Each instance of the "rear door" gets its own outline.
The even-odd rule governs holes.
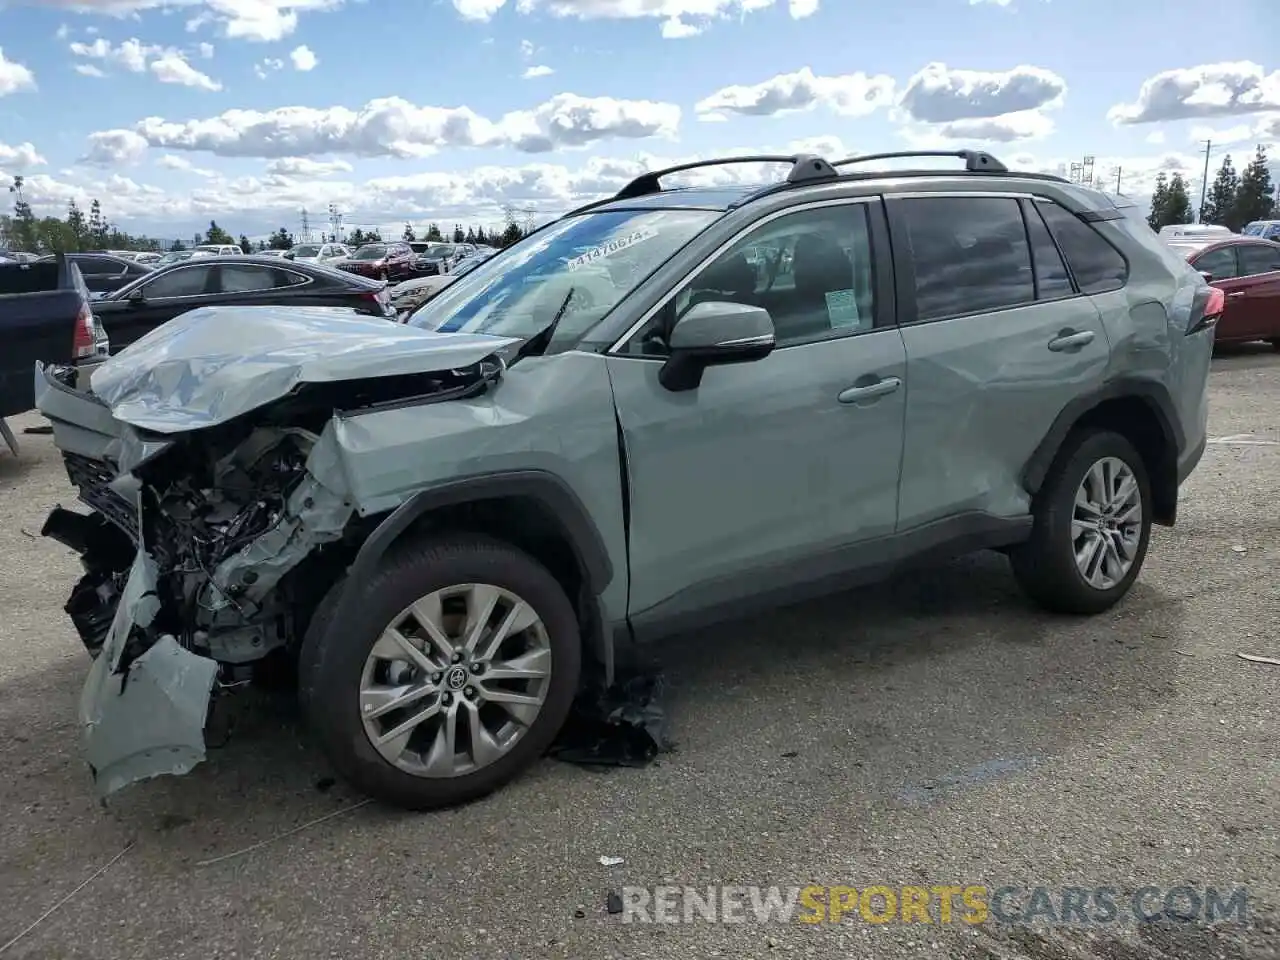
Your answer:
[[[901,194],[888,201],[898,285],[898,312],[907,354],[906,434],[899,501],[898,532],[904,533],[942,519],[970,515],[979,526],[987,519],[1024,516],[1031,507],[1022,479],[1023,469],[1069,401],[1104,382],[1111,349],[1098,307],[1073,279],[1032,198],[1021,194]]]
[[[215,301],[220,304],[316,306],[344,306],[374,312],[373,300],[363,295],[360,291],[341,286],[335,282],[272,265],[245,262],[220,264],[216,289],[220,292]]]
[[[1237,245],[1237,255],[1242,281],[1245,285],[1236,300],[1244,312],[1249,331],[1262,339],[1280,338],[1280,244],[1259,242]]]
[[[1237,247],[1233,244],[1209,248],[1190,261],[1194,269],[1211,277],[1211,285],[1221,288],[1225,295],[1224,311],[1215,331],[1215,341],[1237,341],[1251,339],[1254,335],[1252,328],[1253,324],[1244,300],[1245,293],[1249,284],[1241,276]]]

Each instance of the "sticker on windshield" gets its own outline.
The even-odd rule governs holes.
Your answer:
[[[646,240],[657,236],[657,232],[650,228],[645,228],[607,242],[567,261],[567,270],[576,270],[619,252]]]
[[[847,289],[827,293],[825,296],[830,325],[834,329],[841,328],[858,327],[860,323],[859,311],[854,289]]]

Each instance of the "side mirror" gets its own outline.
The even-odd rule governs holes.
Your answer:
[[[775,330],[769,312],[763,308],[730,302],[708,301],[694,305],[676,323],[670,335],[669,356],[659,373],[659,381],[663,387],[674,392],[696,389],[700,385],[703,371],[709,366],[757,361],[768,356],[776,346]]]
[[[132,304],[139,305],[145,302],[146,298],[142,288],[136,288],[127,295],[127,301]]]
[[[1211,283],[1214,279],[1212,273],[1205,271],[1199,271],[1206,283]]]

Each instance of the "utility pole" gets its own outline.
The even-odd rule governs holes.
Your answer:
[[[1116,190],[1117,196],[1121,195],[1122,179],[1122,167],[1117,167],[1116,172]]]
[[[328,208],[329,216],[329,221],[334,242],[343,242],[342,229],[343,214],[335,203],[330,203]]]
[[[1197,214],[1197,223],[1203,223],[1202,217],[1207,195],[1207,188],[1212,142],[1211,140],[1200,141],[1206,145],[1205,158],[1200,205]]]
[[[311,240],[310,232],[308,212],[304,206],[301,211],[301,238],[304,243]]]

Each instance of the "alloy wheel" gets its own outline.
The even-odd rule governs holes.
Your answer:
[[[472,773],[503,758],[535,723],[548,693],[552,668],[551,646],[546,629],[534,608],[515,593],[492,584],[476,583],[452,586],[424,596],[400,612],[384,630],[366,658],[360,685],[359,708],[366,735],[379,754],[398,769],[419,777],[452,778]]]
[[[1076,491],[1072,517],[1071,536],[1077,570],[1087,585],[1101,591],[1110,590],[1125,579],[1137,558],[1143,534],[1144,508],[1140,486],[1132,469],[1121,458],[1105,457],[1095,462],[1086,473]]]

